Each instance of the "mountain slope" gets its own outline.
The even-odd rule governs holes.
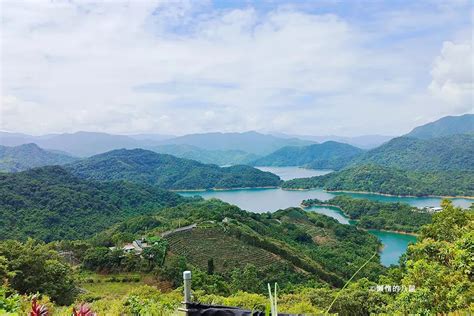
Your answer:
[[[435,121],[415,128],[409,133],[404,136],[423,139],[427,139],[451,135],[458,134],[470,134],[474,133],[474,114],[467,114],[459,116],[447,116]]]
[[[62,154],[44,150],[32,143],[30,144],[21,145],[13,147],[0,146],[0,171],[13,172],[22,171],[27,169],[49,165],[62,165],[76,160],[76,158]]]
[[[68,169],[74,174],[82,178],[101,181],[120,180],[154,185],[168,189],[202,189],[277,186],[280,184],[280,178],[272,173],[266,172],[247,166],[236,166],[221,168],[215,165],[208,165],[192,160],[177,158],[173,156],[140,149],[129,150],[121,149],[98,155],[67,165]]]
[[[304,166],[316,169],[333,169],[337,170],[342,168],[349,164],[352,159],[362,154],[363,150],[353,146],[346,144],[330,141],[321,144],[317,144],[306,146],[297,147],[293,146],[284,147],[266,156],[256,160],[251,164],[258,166]]]
[[[169,154],[181,158],[191,159],[208,164],[215,164],[220,166],[227,165],[246,164],[254,160],[259,156],[238,150],[208,150],[190,145],[183,145],[171,144],[169,145],[162,145],[150,147],[149,149],[158,153]]]
[[[369,151],[354,161],[352,165],[374,164],[406,170],[418,170],[422,171],[439,170],[474,170],[474,134],[470,135],[454,135],[443,137],[423,140],[419,139],[404,137],[395,138],[379,147]]]
[[[48,241],[66,239],[73,239],[90,238],[94,234],[127,217],[154,212],[163,206],[174,206],[186,200],[177,194],[154,187],[121,182],[111,183],[96,183],[78,179],[60,166],[49,166],[11,174],[0,174],[0,239],[25,239],[29,237],[36,239]]]
[[[343,280],[347,280],[358,267],[372,255],[379,245],[377,239],[365,231],[361,231],[352,226],[339,224],[336,220],[320,214],[305,211],[300,208],[292,208],[264,214],[257,214],[241,210],[237,207],[218,200],[203,200],[194,202],[181,204],[175,207],[163,209],[144,220],[143,230],[132,230],[138,237],[144,233],[160,235],[164,232],[168,232],[164,238],[169,242],[169,255],[182,255],[192,264],[204,270],[208,267],[209,260],[213,261],[216,273],[227,273],[237,268],[242,269],[252,263],[258,270],[267,271],[267,276],[280,282],[297,273],[306,280],[314,279],[338,286],[343,286]],[[119,232],[127,232],[128,227],[138,227],[128,224],[135,221],[131,219],[103,233],[110,238]],[[368,268],[361,272],[367,276],[382,268],[375,259]],[[195,224],[195,228],[189,228],[184,231],[172,231],[178,223]],[[159,223],[152,227],[147,223]]]
[[[397,195],[402,195],[425,196],[431,195],[448,196],[474,196],[474,171],[409,171],[376,165],[358,165],[346,168],[340,171],[317,177],[295,179],[283,182],[282,187],[288,189],[300,189],[321,188],[331,191],[347,191],[370,192]]]
[[[215,133],[191,134],[167,140],[162,143],[165,144],[179,144],[190,145],[210,150],[238,150],[258,155],[262,155],[270,153],[285,146],[295,146],[308,145],[314,142],[293,138],[287,139],[258,133],[251,131],[253,132],[235,133]]]

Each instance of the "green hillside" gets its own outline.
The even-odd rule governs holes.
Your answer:
[[[406,195],[421,196],[432,195],[455,196],[474,196],[474,171],[408,171],[375,165],[360,165],[322,176],[307,178],[303,178],[286,181],[281,186],[287,189],[299,189],[322,188],[331,191],[355,191],[381,193],[395,195]]]
[[[458,134],[470,134],[474,133],[474,114],[466,114],[459,116],[447,116],[442,118],[438,120],[415,128],[409,133],[404,136],[423,139],[427,139],[451,135]]]
[[[170,145],[162,145],[151,147],[149,149],[158,153],[169,154],[181,158],[191,159],[208,164],[215,164],[220,166],[229,165],[246,164],[256,159],[257,155],[248,153],[240,150],[209,150],[190,145],[168,144]]]
[[[185,200],[175,193],[165,191],[155,187],[120,182],[110,183],[94,183],[76,178],[64,169],[58,166],[52,166],[33,169],[22,172],[7,174],[0,174],[0,239],[19,239],[23,240],[30,237],[35,239],[49,241],[53,240],[89,238],[94,234],[128,217],[149,213],[165,206],[173,206]]]
[[[405,203],[395,202],[397,203],[389,203],[374,201],[367,199],[355,198],[345,195],[340,195],[326,201],[322,201],[315,199],[304,200],[302,203],[305,207],[318,206],[325,206],[329,205],[339,208],[347,216],[351,219],[357,221],[356,226],[367,229],[378,229],[408,232],[415,232],[419,231],[420,227],[430,223],[432,215],[422,210]]]
[[[333,191],[359,191],[390,194],[395,195],[413,195],[418,196],[433,195],[456,196],[474,196],[474,155],[474,135],[454,135],[426,140],[404,137],[395,138],[379,147],[371,150],[354,159],[349,165],[340,171],[317,177],[296,179],[285,182],[281,187],[289,189],[298,189],[321,188]]]
[[[227,271],[231,271],[236,268],[245,268],[249,263],[260,268],[266,268],[272,264],[281,260],[279,257],[264,249],[247,244],[233,236],[226,234],[223,227],[215,226],[201,227],[187,231],[179,232],[166,237],[169,243],[169,248],[170,254],[186,257],[189,263],[195,265],[204,270],[207,269],[208,260],[212,259],[215,266],[215,271],[219,273],[224,273]]]
[[[264,172],[252,167],[240,165],[222,168],[215,165],[203,164],[197,161],[179,158],[173,156],[140,149],[128,150],[123,149],[112,151],[92,157],[67,165],[67,169],[79,177],[99,181],[122,180],[138,183],[154,185],[168,189],[201,189],[224,188],[277,186],[281,183],[279,177],[269,172]]]
[[[282,148],[262,158],[256,160],[251,164],[258,166],[303,166],[316,169],[332,169],[337,170],[342,168],[349,164],[354,158],[362,154],[363,150],[347,144],[330,141],[324,143],[298,147],[296,146],[290,146]]]
[[[469,135],[454,135],[443,137],[423,140],[419,139],[405,137],[401,137],[393,139],[379,147],[369,151],[354,161],[351,165],[374,164],[405,170],[418,170],[422,171],[441,170],[474,170],[474,134]]]
[[[197,223],[197,228],[170,234],[165,237],[169,245],[168,257],[183,255],[189,263],[203,270],[207,269],[208,262],[212,259],[217,273],[227,276],[235,269],[243,269],[249,264],[254,265],[260,271],[268,273],[267,279],[277,272],[275,265],[288,268],[289,274],[306,282],[310,276],[316,277],[319,281],[341,287],[344,280],[350,277],[353,272],[378,249],[379,243],[375,237],[352,226],[340,224],[332,218],[312,212],[305,211],[300,208],[291,208],[270,214],[257,214],[241,210],[237,207],[218,200],[209,200],[182,204],[171,208],[165,208],[149,216],[138,224],[133,218],[103,233],[97,238],[103,243],[114,238],[118,234],[132,233],[136,236],[140,236],[145,232],[149,235],[157,235],[175,228]],[[375,259],[368,269],[363,271],[364,276],[373,277],[383,269]]]
[[[12,147],[0,146],[0,171],[9,172],[15,172],[48,165],[63,165],[75,161],[76,158],[66,155],[45,150],[33,143]]]

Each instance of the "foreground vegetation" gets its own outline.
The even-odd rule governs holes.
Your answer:
[[[172,290],[180,284],[181,269],[193,268],[193,284],[195,300],[207,303],[228,305],[263,310],[269,306],[266,295],[250,285],[261,282],[258,270],[250,265],[239,272],[235,269],[231,276],[232,295],[220,286],[229,284],[222,281],[222,276],[211,269],[204,271],[180,259],[161,266],[149,273],[122,274],[110,273],[104,276],[88,272],[82,264],[76,265],[71,270],[54,249],[67,246],[55,243],[46,245],[30,241],[23,244],[7,241],[0,244],[0,275],[5,282],[0,291],[0,309],[2,314],[11,313],[25,314],[29,310],[31,297],[22,294],[42,292],[39,303],[45,304],[54,315],[71,315],[72,307],[86,301],[97,314],[127,315],[142,314],[160,315],[175,313],[182,298],[180,289]],[[381,271],[375,279],[359,278],[341,290],[319,282],[288,286],[280,290],[278,303],[280,311],[292,313],[319,313],[327,311],[341,315],[362,315],[384,313],[394,313],[427,315],[452,312],[472,312],[473,295],[472,269],[474,220],[472,212],[455,207],[448,201],[443,201],[443,212],[433,215],[433,222],[423,227],[417,243],[409,246],[406,256],[401,259],[400,266]],[[59,300],[58,292],[73,293],[78,286],[83,291],[66,302]],[[383,285],[382,289],[394,285],[402,291],[377,290],[377,285]],[[37,272],[29,278],[22,277],[22,273]]]
[[[375,165],[363,165],[352,167],[335,172],[320,176],[308,178],[302,178],[286,181],[281,186],[286,189],[301,189],[322,188],[329,191],[349,191],[368,192],[395,195],[427,196],[431,195],[442,196],[474,196],[474,186],[473,188],[474,171],[408,171]]]
[[[341,195],[326,201],[322,201],[315,199],[304,200],[301,204],[305,207],[327,205],[336,207],[342,210],[344,214],[352,220],[357,221],[356,226],[367,229],[388,230],[413,233],[418,232],[421,226],[431,223],[432,215],[424,210],[413,207],[408,204],[399,202],[393,203],[380,202],[367,199],[354,198],[345,195]]]

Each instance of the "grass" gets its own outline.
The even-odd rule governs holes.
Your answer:
[[[113,299],[122,297],[131,291],[144,285],[144,279],[147,277],[141,274],[133,273],[100,274],[91,272],[83,272],[80,276],[81,283],[80,281],[79,287],[85,291],[83,295],[85,299],[95,299],[104,298]]]
[[[143,286],[143,283],[125,283],[119,282],[115,283],[109,282],[104,283],[82,284],[80,286],[87,291],[88,296],[91,296],[111,299],[120,298],[126,295],[133,290]]]

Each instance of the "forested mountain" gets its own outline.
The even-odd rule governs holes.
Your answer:
[[[285,146],[299,146],[311,144],[315,142],[293,138],[282,138],[271,135],[267,135],[251,131],[250,132],[238,133],[213,133],[191,134],[178,137],[164,141],[162,144],[181,144],[190,145],[210,150],[238,150],[254,154],[261,155],[268,154]]]
[[[165,206],[174,206],[186,199],[177,194],[165,191],[156,187],[121,182],[107,183],[96,183],[79,179],[59,166],[48,166],[15,173],[8,173],[0,174],[0,239],[25,239],[29,237],[40,240],[50,241],[54,240],[90,238],[94,234],[128,217],[154,212]]]
[[[409,171],[375,165],[359,165],[325,175],[308,178],[303,178],[286,181],[282,184],[282,188],[293,189],[323,188],[330,191],[356,191],[380,193],[395,195],[406,195],[423,196],[430,195],[453,196],[474,196],[474,171]]]
[[[158,153],[169,154],[181,158],[191,159],[208,164],[215,164],[220,166],[227,165],[246,164],[254,160],[259,156],[238,150],[209,150],[190,145],[168,144],[170,145],[162,145],[150,147],[149,149]]]
[[[361,156],[352,163],[353,165],[374,164],[405,170],[419,170],[423,171],[438,170],[474,170],[474,134],[468,135],[460,134],[424,140],[406,137],[395,138],[381,146],[371,150]]]
[[[438,120],[415,128],[409,133],[405,135],[405,136],[423,139],[427,139],[451,135],[458,134],[470,134],[474,133],[474,114],[466,114],[459,116],[447,116],[442,118]]]
[[[240,165],[222,168],[215,165],[204,164],[193,160],[179,158],[169,155],[156,153],[151,151],[139,149],[129,150],[124,149],[113,151],[98,155],[67,165],[68,169],[74,174],[82,178],[101,181],[120,180],[154,185],[168,189],[203,189],[278,186],[281,178],[269,172],[264,172],[252,167]]]
[[[12,147],[4,146],[0,146],[0,171],[9,172],[15,172],[37,167],[49,165],[62,165],[76,160],[76,158],[66,155],[45,150],[32,143]]]
[[[342,168],[349,164],[353,159],[363,153],[362,149],[346,144],[330,141],[328,142],[306,146],[288,146],[280,149],[264,157],[255,160],[252,164],[258,166],[303,166],[316,169],[332,169],[337,170]]]

